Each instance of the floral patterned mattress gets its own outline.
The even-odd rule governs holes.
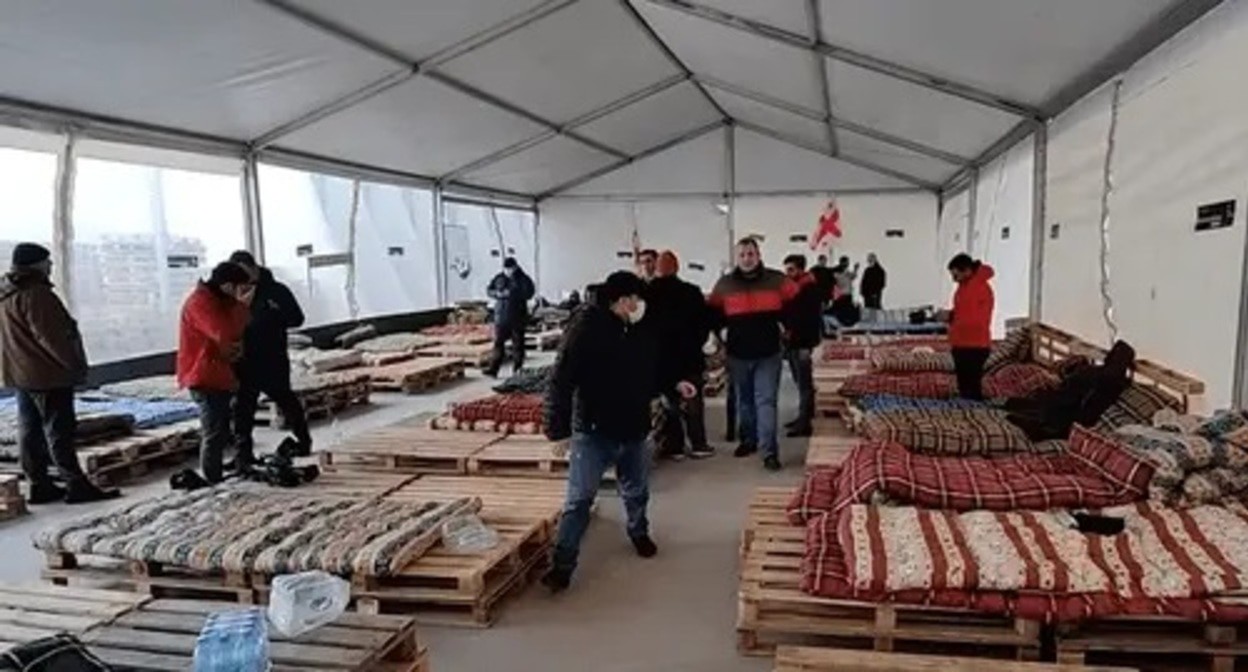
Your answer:
[[[177,492],[105,513],[88,515],[41,531],[34,538],[35,547],[48,552],[60,551],[138,561],[160,562],[202,571],[249,572],[280,574],[319,569],[341,575],[389,576],[397,573],[427,547],[449,515],[479,509],[479,500],[460,499],[449,503],[384,501],[376,498],[335,498],[274,489],[258,484],[231,484],[189,492]]]

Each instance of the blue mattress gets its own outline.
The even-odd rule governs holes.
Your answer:
[[[858,407],[865,412],[885,412],[899,410],[921,409],[926,410],[967,409],[989,408],[992,406],[986,402],[961,399],[938,399],[914,398],[891,395],[868,395],[860,398],[856,403]]]
[[[193,402],[168,400],[152,401],[129,398],[89,395],[76,396],[75,403],[76,412],[81,415],[93,414],[129,415],[135,417],[135,429],[151,429],[198,418],[198,408]],[[0,398],[0,416],[17,416],[16,397]]]

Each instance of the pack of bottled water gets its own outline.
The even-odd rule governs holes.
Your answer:
[[[193,672],[267,672],[270,668],[268,635],[265,614],[261,607],[240,610],[222,611],[209,614],[197,640],[193,658]]]
[[[295,637],[338,619],[345,610],[350,600],[350,584],[337,576],[321,571],[311,571],[297,574],[282,575],[273,579],[269,601],[268,616],[271,623],[278,631],[289,637]]]

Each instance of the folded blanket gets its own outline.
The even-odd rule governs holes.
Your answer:
[[[496,394],[479,399],[455,404],[451,410],[452,417],[459,422],[471,422],[490,421],[509,424],[531,424],[539,426],[543,423],[544,397],[538,394]]]
[[[1166,409],[1178,411],[1177,403],[1174,399],[1153,388],[1135,383],[1131,383],[1118,399],[1102,416],[1095,428],[1099,431],[1108,432],[1127,425],[1150,425],[1158,412]]]
[[[974,408],[970,409],[921,409],[899,410],[883,413],[867,413],[860,425],[860,432],[871,441],[899,444],[915,452],[945,455],[984,455],[1034,451],[1035,446],[1022,430],[1007,420],[1005,412],[995,408]]]
[[[132,398],[148,400],[172,399],[189,400],[190,396],[189,391],[181,390],[174,375],[164,375],[147,377],[107,384],[100,386],[99,392],[105,395],[123,398]]]
[[[1248,428],[1248,420],[1238,411],[1222,411],[1207,419],[1180,415],[1168,408],[1157,413],[1151,425],[1135,424],[1120,427],[1104,440],[1118,442],[1121,446],[1154,466],[1155,474],[1149,485],[1150,497],[1182,507],[1219,502],[1228,498],[1237,498],[1248,490],[1248,451],[1244,448],[1243,439]]]
[[[434,344],[438,343],[437,339],[420,334],[412,333],[396,333],[367,339],[354,344],[352,349],[365,353],[385,354],[390,353],[409,353]]]
[[[838,392],[845,397],[854,398],[875,394],[890,394],[909,397],[932,398],[950,398],[958,396],[956,378],[952,373],[934,372],[908,374],[868,373],[849,377]],[[1052,388],[1058,384],[1057,376],[1037,364],[1006,364],[995,371],[985,375],[983,383],[985,395],[992,399],[1025,397],[1039,390]]]
[[[353,350],[338,349],[332,350],[305,349],[289,351],[292,364],[313,373],[322,373],[355,367],[363,364],[363,358],[360,352]]]
[[[948,352],[905,351],[893,349],[887,349],[873,352],[870,357],[872,369],[879,372],[893,372],[897,373],[912,372],[954,372],[953,356]]]
[[[1029,454],[990,459],[978,457],[936,457],[914,454],[898,444],[866,443],[855,448],[837,468],[811,470],[787,507],[788,518],[795,524],[803,524],[821,513],[837,513],[854,504],[891,503],[957,511],[982,509],[998,511],[1101,508],[1129,503],[1144,498],[1154,468],[1118,445],[1088,432],[1076,432],[1067,450],[1048,454]]]
[[[527,394],[544,394],[548,387],[550,375],[553,371],[553,366],[544,366],[533,368],[526,368],[512,375],[504,381],[493,388],[495,392],[502,394],[522,393]]]

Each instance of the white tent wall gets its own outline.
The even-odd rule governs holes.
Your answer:
[[[945,269],[949,260],[955,255],[968,251],[966,240],[968,234],[970,199],[970,190],[964,190],[947,198],[939,215],[933,261],[941,270],[939,280],[933,284],[939,297],[935,304],[947,307],[954,289],[953,282]]]
[[[570,290],[581,290],[588,284],[601,281],[611,271],[633,269],[632,251],[634,230],[643,248],[672,249],[681,260],[681,275],[708,291],[728,262],[729,241],[726,216],[715,207],[718,200],[702,196],[627,202],[590,199],[551,199],[542,203],[539,242],[541,271],[540,294],[553,299]]]
[[[684,278],[708,290],[731,261],[726,217],[717,206],[722,199],[703,196],[655,198],[630,202],[599,199],[551,199],[541,204],[540,250],[541,292],[550,298],[599,280],[613,270],[632,268],[632,259],[621,255],[632,250],[632,234],[636,229],[642,247],[674,250],[681,259]],[[890,275],[884,302],[891,307],[940,302],[941,294],[932,291],[941,269],[931,251],[936,244],[936,197],[930,193],[914,192],[876,195],[847,195],[838,197],[844,235],[828,250],[831,256],[847,255],[861,263],[868,252],[876,252]],[[813,232],[830,195],[803,196],[744,196],[736,198],[735,235],[761,235],[764,262],[778,268],[787,254],[802,253],[813,263],[815,254],[806,240]],[[904,237],[887,237],[888,230],[904,231]]]
[[[1206,406],[1223,407],[1231,401],[1245,239],[1244,205],[1248,190],[1248,153],[1235,149],[1248,146],[1248,88],[1226,75],[1233,64],[1248,62],[1248,3],[1234,2],[1221,6],[1124,73],[1111,169],[1113,189],[1109,198],[1108,259],[1109,292],[1119,336],[1134,344],[1143,355],[1175,366],[1206,381]],[[1061,225],[1058,239],[1046,239],[1042,315],[1049,321],[1097,341],[1108,341],[1110,333],[1104,316],[1100,288],[1100,200],[1112,102],[1112,84],[1095,92],[1053,122],[1049,133],[1047,225]],[[1198,206],[1234,199],[1238,206],[1233,227],[1200,233],[1193,232]]]
[[[1034,140],[1030,136],[979,171],[974,226],[971,242],[971,255],[995,267],[996,273],[994,284],[996,303],[993,328],[998,337],[1004,335],[1007,319],[1028,316],[1030,300],[1031,266],[1032,205],[1034,176]]]
[[[872,195],[843,195],[836,198],[840,212],[843,235],[826,250],[832,261],[841,256],[849,256],[853,263],[864,263],[867,253],[876,253],[887,272],[888,284],[884,294],[884,307],[903,307],[940,302],[941,294],[935,288],[940,269],[932,252],[936,245],[936,216],[937,200],[934,194],[922,192]],[[815,230],[819,217],[831,196],[739,197],[736,201],[735,225],[738,236],[756,234],[764,236],[762,250],[765,263],[778,268],[787,254],[805,254],[812,264],[817,253],[811,250],[807,240]],[[888,237],[888,231],[901,231],[903,237]],[[791,241],[794,236],[802,237],[801,241]]]

